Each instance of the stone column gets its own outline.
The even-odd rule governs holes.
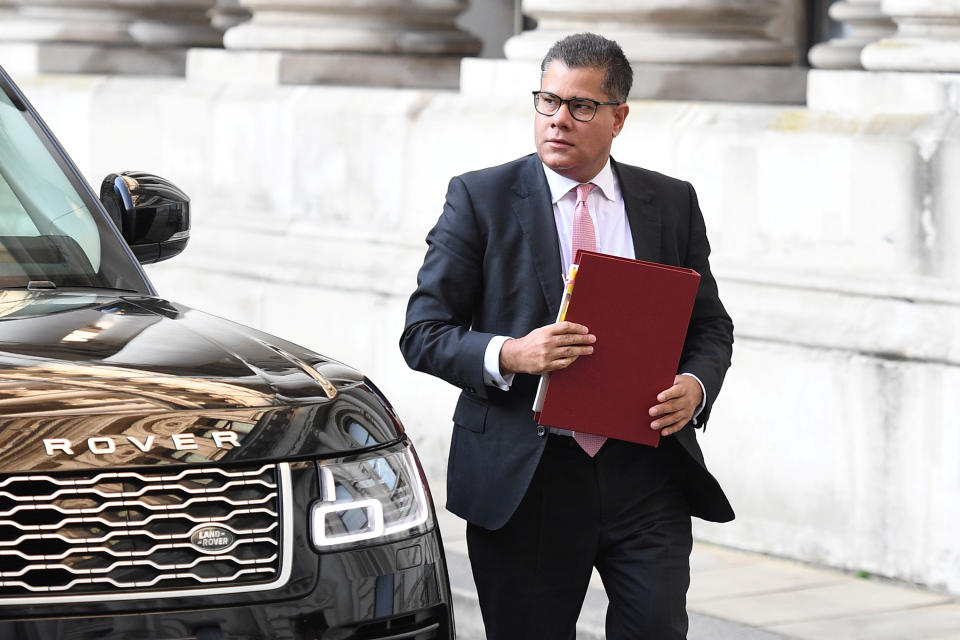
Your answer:
[[[849,27],[849,34],[815,45],[809,52],[809,60],[812,66],[823,69],[861,69],[860,55],[863,48],[870,43],[881,39],[894,33],[895,27],[894,21],[881,10],[880,0],[841,0],[832,4],[829,9],[829,16],[835,21]]]
[[[188,78],[207,80],[227,73],[244,81],[289,84],[334,84],[452,88],[457,85],[461,57],[479,53],[481,42],[455,25],[456,17],[467,8],[468,0],[240,0],[240,5],[252,12],[252,19],[227,30],[224,36],[225,52],[199,51],[191,53]]]
[[[768,29],[783,10],[779,0],[630,0],[585,2],[581,0],[523,0],[522,11],[537,20],[537,28],[514,37],[504,47],[508,59],[540,59],[553,42],[567,34],[583,31],[598,32],[617,41],[631,62],[724,65],[758,64],[769,65],[791,64],[795,54],[789,43],[778,41],[769,35]]]
[[[239,0],[216,0],[215,6],[209,13],[213,27],[219,30],[223,31],[249,20],[252,15],[249,10],[241,6]]]
[[[38,72],[139,73],[155,75],[180,75],[184,73],[187,47],[195,46],[218,46],[222,35],[211,26],[207,11],[213,7],[214,0],[128,0],[124,2],[84,0],[11,0],[16,12],[0,22],[0,46],[5,55]]]
[[[872,70],[960,72],[960,0],[882,0],[883,12],[893,18],[897,28],[896,33],[890,37],[868,45],[862,50],[861,61],[865,69]]]

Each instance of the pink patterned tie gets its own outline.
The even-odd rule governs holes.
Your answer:
[[[589,194],[595,186],[591,183],[577,185],[576,190],[577,201],[574,213],[572,228],[571,263],[575,260],[578,249],[596,251],[596,236],[593,221],[586,201]],[[594,457],[607,439],[606,437],[587,433],[574,432],[573,437],[581,447],[590,457]]]

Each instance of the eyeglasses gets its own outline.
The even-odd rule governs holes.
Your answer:
[[[567,103],[570,115],[576,120],[583,122],[590,122],[595,116],[599,106],[615,106],[623,103],[618,101],[600,102],[586,98],[579,98],[563,99],[551,92],[539,91],[533,91],[534,105],[537,112],[546,116],[552,116],[559,111],[563,103]]]

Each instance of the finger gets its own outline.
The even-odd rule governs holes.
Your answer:
[[[593,346],[585,345],[583,346],[573,346],[565,348],[565,355],[572,355],[577,356],[582,355],[586,355],[590,354],[594,352]]]
[[[554,371],[568,367],[571,364],[577,359],[577,355],[572,357],[569,357],[556,359],[550,362],[544,370],[544,372],[549,372]]]
[[[651,423],[651,428],[655,430],[659,430],[679,424],[684,424],[689,421],[691,414],[685,411],[681,412],[674,412],[666,415],[658,419]]]
[[[571,358],[575,359],[578,357],[588,355],[593,353],[593,348],[588,346],[582,347],[566,347],[553,350],[548,356],[548,360],[568,359]]]
[[[562,321],[551,326],[553,326],[560,333],[583,334],[590,333],[587,327],[580,324],[567,321]]]
[[[685,392],[685,388],[678,384],[675,384],[667,389],[659,393],[657,397],[658,402],[665,402],[672,399],[681,397]]]
[[[596,336],[589,334],[560,334],[554,338],[555,343],[560,346],[573,345],[584,345],[596,343]]]
[[[661,436],[668,436],[678,432],[684,428],[685,428],[689,421],[685,421],[677,424],[668,428],[663,429],[661,432]]]
[[[594,347],[589,343],[581,341],[582,342],[559,342],[548,345],[544,345],[544,353],[549,356],[558,357],[565,357],[571,355],[580,355],[594,351]]]
[[[674,413],[675,412],[682,411],[691,407],[691,403],[687,402],[684,398],[677,398],[654,406],[650,408],[649,413],[650,417],[656,417]]]

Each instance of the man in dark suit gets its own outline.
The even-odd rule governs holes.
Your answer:
[[[705,426],[730,361],[733,325],[722,304],[708,263],[709,247],[696,196],[690,183],[613,161],[609,151],[627,116],[632,71],[617,43],[592,34],[578,34],[557,42],[543,60],[540,92],[534,94],[536,154],[451,179],[441,218],[427,236],[428,249],[409,305],[400,347],[409,365],[460,387],[448,465],[448,509],[467,520],[467,542],[488,639],[571,639],[593,568],[597,568],[609,597],[607,639],[662,639],[686,637],[691,515],[714,521],[731,521],[734,513],[715,479],[707,472],[694,430]],[[536,425],[531,408],[540,373],[567,367],[579,357],[588,357],[598,339],[585,326],[555,320],[572,251],[583,244],[585,232],[598,251],[695,269],[701,280],[674,385],[662,392],[641,428],[659,429],[663,437],[658,448],[617,440],[582,445],[580,435]]]

